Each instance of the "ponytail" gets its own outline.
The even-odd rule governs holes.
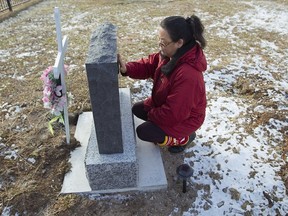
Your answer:
[[[160,26],[167,31],[173,42],[177,42],[179,39],[183,39],[185,44],[191,42],[196,43],[196,40],[197,41],[203,49],[206,45],[206,41],[204,37],[203,38],[204,27],[201,22],[199,18],[195,15],[193,15],[190,17],[185,18],[181,16],[172,16],[168,17],[161,21]]]
[[[192,15],[191,17],[188,17],[187,16],[186,21],[190,26],[194,39],[198,42],[203,49],[206,47],[206,41],[203,35],[204,31],[204,27],[201,21],[196,15]]]

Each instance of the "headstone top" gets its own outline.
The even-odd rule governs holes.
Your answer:
[[[86,64],[105,63],[113,63],[117,62],[117,40],[116,33],[117,31],[116,26],[110,23],[104,23],[97,27],[95,31],[92,33],[90,46],[89,47],[88,55],[86,60]]]

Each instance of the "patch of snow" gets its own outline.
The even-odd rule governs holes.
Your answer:
[[[11,207],[4,207],[3,211],[2,212],[1,216],[10,216],[11,214],[10,215],[11,209],[13,207],[9,206]]]
[[[33,158],[29,158],[26,160],[32,164],[35,164],[36,160]]]
[[[23,75],[17,76],[15,72],[13,75],[0,74],[0,78],[10,78],[15,79],[21,81],[25,80],[25,77]]]
[[[288,30],[287,26],[288,20],[288,13],[287,8],[284,7],[274,2],[268,2],[265,4],[261,4],[261,7],[258,3],[254,2],[247,2],[245,3],[253,7],[253,9],[249,9],[249,10],[244,12],[240,12],[245,20],[245,24],[246,23],[252,28],[259,28],[264,29],[271,32],[274,32],[282,34],[288,34]]]
[[[33,56],[37,56],[38,52],[23,52],[25,53],[17,54],[16,57],[19,58],[28,57]]]
[[[77,24],[83,20],[83,19],[91,13],[87,12],[83,12],[85,13],[81,12],[77,14],[69,21],[73,24]]]
[[[132,101],[135,102],[141,101],[150,96],[151,94],[152,86],[152,82],[148,80],[137,80],[133,85],[133,89],[141,89],[141,91],[137,93],[133,93],[132,96]]]
[[[276,46],[274,42],[270,42],[266,40],[261,40],[260,47],[265,48],[263,49],[267,49],[273,51],[275,50],[276,51],[279,49],[277,45]]]
[[[1,62],[5,62],[6,61],[5,57],[6,58],[10,56],[10,52],[6,50],[0,50],[0,60]]]
[[[4,159],[13,160],[17,159],[18,157],[18,153],[17,155],[18,150],[17,149],[15,150],[8,150],[4,152],[5,156]]]
[[[275,110],[273,108],[269,108],[262,106],[264,105],[260,105],[254,108],[254,112],[263,112]]]
[[[18,105],[13,106],[8,104],[5,104],[1,106],[2,112],[6,113],[5,115],[5,119],[14,119],[18,116],[16,115],[19,114],[22,110],[22,108]],[[4,108],[5,107],[7,108]]]
[[[170,215],[169,213],[169,216],[173,216],[174,214],[174,213],[178,213],[179,212],[179,208],[175,207],[172,212]]]
[[[234,126],[226,128],[227,125],[235,125],[235,122],[228,121],[223,127],[223,119],[218,116],[219,112],[219,107],[230,107],[229,101],[224,102],[213,101],[212,105],[208,114],[208,119],[198,132],[202,136],[195,140],[196,146],[187,149],[187,152],[193,151],[195,156],[191,158],[185,158],[185,163],[189,163],[193,162],[194,176],[191,180],[193,184],[203,184],[210,185],[209,195],[210,203],[204,200],[202,194],[206,192],[202,190],[198,193],[197,199],[187,214],[193,210],[197,210],[200,215],[222,215],[225,211],[228,216],[232,209],[238,209],[239,213],[244,214],[245,210],[241,209],[241,205],[246,202],[253,204],[253,215],[257,215],[262,214],[266,215],[275,213],[277,208],[283,216],[288,210],[288,199],[285,194],[285,187],[281,179],[277,174],[283,162],[280,155],[273,149],[277,145],[279,140],[284,140],[279,130],[286,125],[282,122],[271,119],[270,126],[261,126],[256,128],[253,136],[247,134],[245,131],[241,132]],[[282,202],[275,202],[273,208],[267,208],[267,201],[262,192],[268,192]],[[232,188],[239,192],[239,200],[235,200],[231,199],[232,195],[228,191]],[[238,107],[232,115],[240,114],[242,108]],[[216,173],[220,178],[213,179],[210,173]],[[225,203],[220,208],[216,205],[220,202]],[[205,211],[203,208],[205,204],[210,207]],[[218,142],[218,138],[223,138],[225,142]],[[216,121],[211,121],[211,116],[215,116]]]

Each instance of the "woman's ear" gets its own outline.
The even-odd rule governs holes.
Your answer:
[[[179,39],[176,43],[177,48],[181,48],[183,46],[184,42],[184,40],[183,39]]]

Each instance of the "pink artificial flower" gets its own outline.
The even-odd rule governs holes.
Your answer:
[[[43,73],[40,78],[43,82],[46,78],[46,77]]]
[[[44,72],[45,77],[46,76],[52,71],[53,71],[53,67],[51,66],[49,66]]]
[[[51,95],[52,91],[51,87],[47,86],[45,86],[43,92],[44,95],[49,96]]]
[[[47,97],[43,97],[42,100],[44,103],[48,103],[49,102],[49,98]]]

